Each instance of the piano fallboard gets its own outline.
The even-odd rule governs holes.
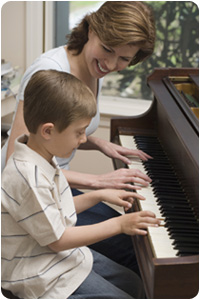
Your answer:
[[[162,76],[165,77],[169,72],[162,69],[160,75],[158,69],[155,74],[150,76],[148,83],[154,94],[154,99],[151,106],[148,111],[141,115],[135,117],[115,118],[111,119],[111,133],[110,138],[112,142],[120,144],[119,138],[120,134],[133,136],[138,135],[157,136],[161,142],[175,170],[179,180],[187,194],[193,208],[197,216],[199,212],[199,162],[198,158],[199,150],[199,142],[198,133],[192,122],[185,116],[185,112],[181,109],[174,96],[163,83]],[[146,294],[148,298],[173,299],[187,299],[195,297],[198,293],[199,279],[199,256],[195,255],[179,257],[156,258],[153,252],[151,244],[148,236],[133,236],[132,238],[142,278],[145,286]],[[120,160],[113,160],[115,170],[126,166]],[[178,70],[169,70],[173,76],[180,73],[182,77],[186,73],[185,69],[180,71]],[[135,211],[139,210],[139,206],[136,200],[133,210]],[[195,78],[198,74],[197,70],[190,71]]]
[[[144,284],[146,292],[147,298],[152,299],[188,299],[192,298],[196,296],[198,292],[198,286],[199,282],[198,273],[199,269],[198,262],[198,256],[192,256],[173,258],[164,258],[160,259],[154,258],[147,235],[146,237],[137,236],[133,236],[132,238],[141,274]]]

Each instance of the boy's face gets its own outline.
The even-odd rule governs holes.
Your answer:
[[[90,123],[91,119],[89,118],[87,119],[82,119],[74,122],[69,125],[66,129],[59,133],[56,129],[55,126],[51,138],[50,149],[49,149],[52,155],[55,156],[63,158],[69,158],[72,153],[74,149],[78,148],[81,144],[86,142],[87,138],[85,132],[86,129]]]

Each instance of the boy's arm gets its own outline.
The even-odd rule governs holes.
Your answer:
[[[145,229],[149,226],[158,226],[159,221],[152,212],[146,211],[131,213],[119,216],[96,224],[83,226],[70,227],[66,228],[63,234],[59,240],[52,243],[48,245],[50,249],[56,252],[62,251],[92,244],[110,237],[118,234],[123,233],[130,235],[134,235],[137,234],[142,235],[146,235],[147,233]]]
[[[76,213],[78,214],[97,204],[103,200],[103,199],[101,196],[101,191],[92,191],[87,193],[86,193],[78,195],[78,196],[73,197],[74,201],[75,209],[76,209]]]
[[[118,234],[119,232],[120,234],[120,228],[116,219],[117,218],[113,218],[97,224],[92,225],[80,226],[70,227],[66,228],[63,234],[59,240],[48,245],[50,249],[56,252],[57,252],[89,245]]]

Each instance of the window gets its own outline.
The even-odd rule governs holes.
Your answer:
[[[189,1],[147,1],[147,3],[153,7],[156,23],[157,40],[154,54],[146,61],[140,64],[128,68],[118,73],[112,73],[106,76],[105,75],[104,84],[102,90],[102,95],[140,99],[151,99],[152,97],[150,89],[146,86],[146,76],[152,72],[155,67],[198,67],[199,61],[198,43],[199,31],[199,13],[197,5],[193,2]],[[59,25],[57,28],[57,36],[62,30],[62,38],[65,39],[61,44],[66,42],[65,36],[67,33],[67,25],[66,27],[67,14],[69,14],[68,23],[68,30],[70,31],[80,20],[85,14],[98,9],[104,1],[60,1],[55,2],[57,6],[57,13],[59,17]],[[68,6],[65,11],[60,5]],[[60,28],[64,27],[64,31]]]

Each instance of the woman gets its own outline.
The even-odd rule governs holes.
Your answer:
[[[93,92],[97,99],[97,114],[92,120],[87,130],[88,142],[81,148],[88,149],[95,149],[100,151],[109,157],[121,159],[125,163],[129,163],[127,156],[132,155],[138,156],[144,160],[150,158],[147,154],[139,150],[130,150],[98,138],[90,136],[97,128],[99,123],[99,118],[98,99],[102,84],[103,77],[109,73],[115,71],[120,71],[127,67],[141,62],[152,54],[154,48],[155,38],[155,30],[154,21],[151,9],[144,2],[130,1],[107,1],[102,5],[98,11],[85,16],[78,26],[74,28],[69,37],[67,45],[53,49],[41,55],[27,70],[24,75],[17,98],[18,103],[12,128],[9,139],[2,152],[4,156],[2,162],[2,168],[6,161],[13,151],[14,141],[20,135],[28,132],[23,120],[23,104],[24,90],[32,74],[41,69],[54,69],[62,71],[69,72],[84,82]],[[133,189],[134,186],[129,183],[138,183],[145,186],[151,181],[149,177],[137,170],[121,169],[112,172],[108,174],[96,175],[79,173],[69,170],[69,163],[75,152],[68,160],[57,158],[59,164],[72,188],[88,188],[92,189],[101,188],[116,188]],[[78,224],[91,223],[116,215],[115,211],[102,204],[102,205],[93,208],[88,214],[80,215]],[[116,259],[112,252],[111,258],[125,265],[130,265],[130,262],[124,262],[129,255],[131,261],[133,261],[132,257],[124,249],[133,249],[129,239],[125,236],[123,242],[117,241],[117,246],[114,245],[115,241],[112,241],[113,245],[113,249],[117,250],[116,257],[121,251],[120,257]],[[104,245],[97,245],[98,249],[106,255],[110,257],[110,250]],[[119,245],[123,245],[122,250],[120,251]],[[124,257],[121,260],[122,252]]]

